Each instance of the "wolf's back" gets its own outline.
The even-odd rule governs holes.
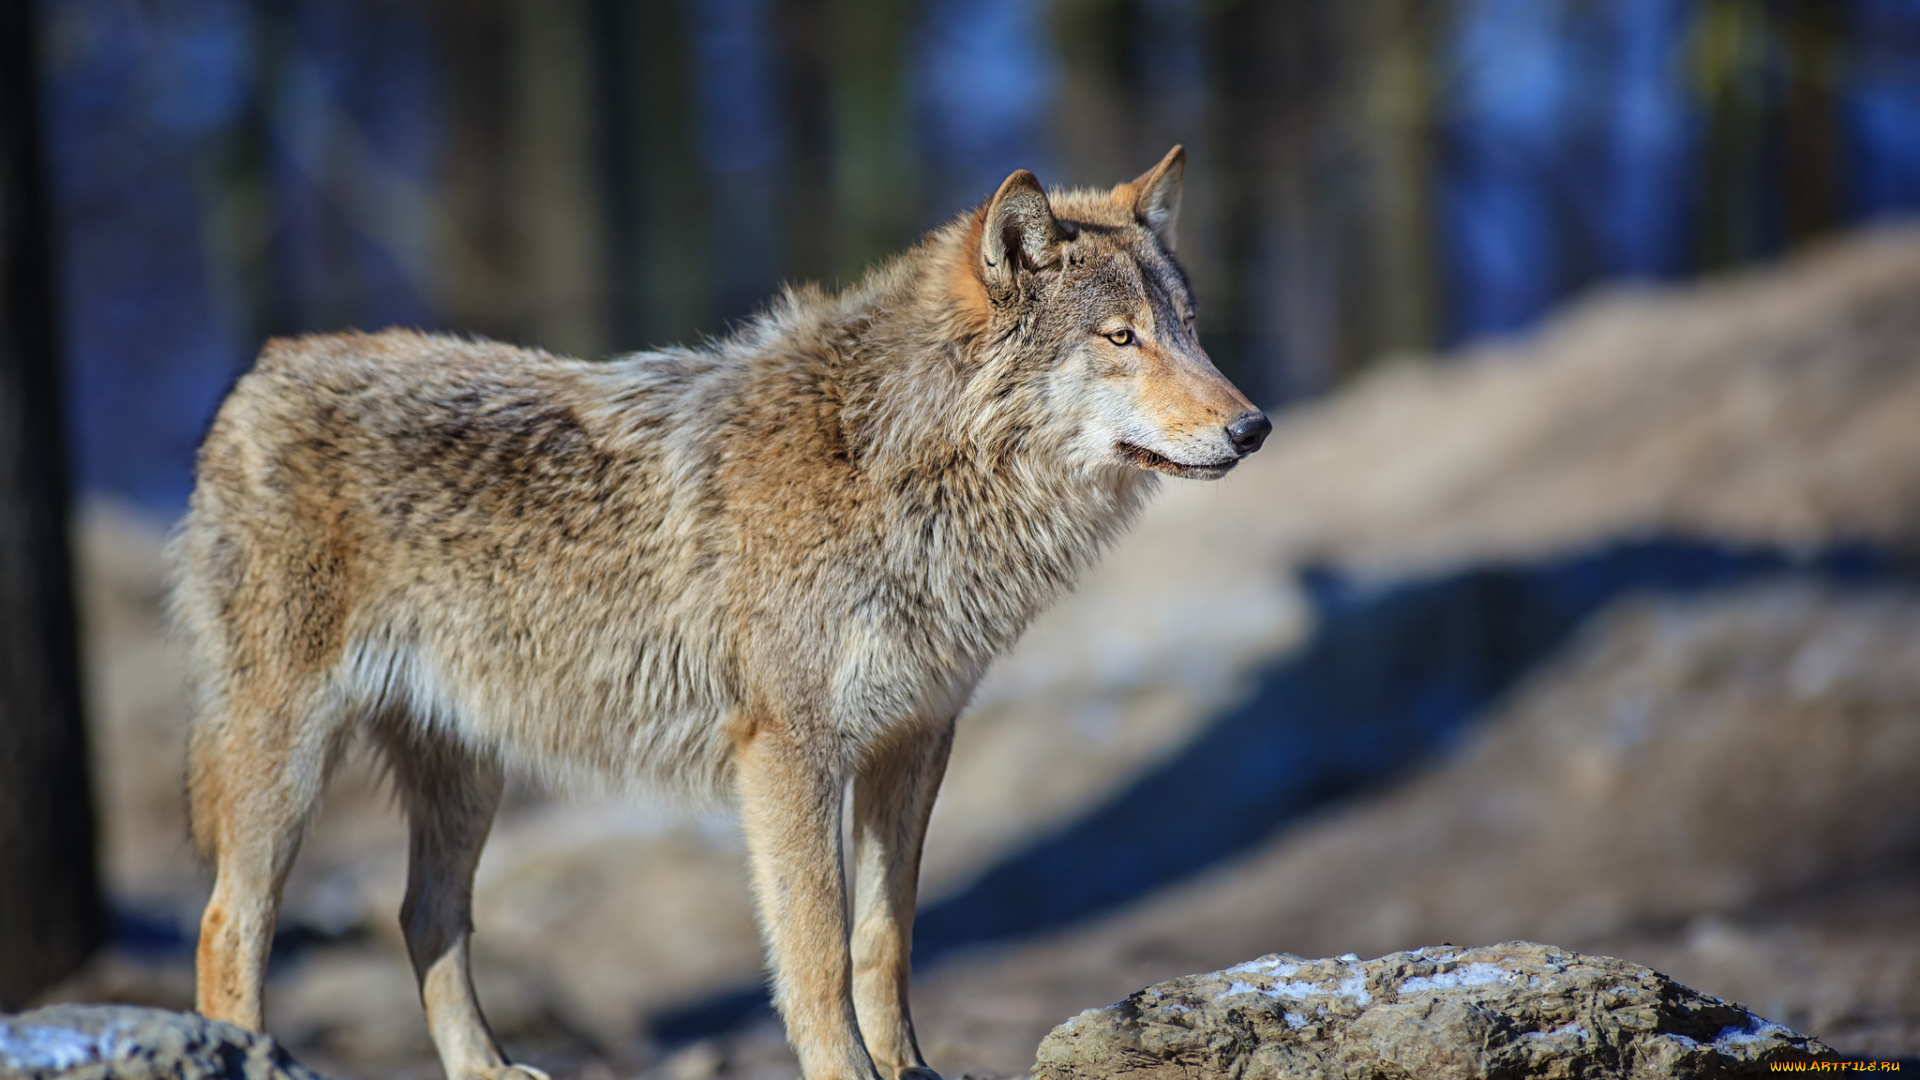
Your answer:
[[[559,769],[635,771],[649,758],[682,774],[678,787],[713,785],[687,758],[710,758],[702,733],[727,690],[722,603],[709,551],[718,547],[715,518],[679,478],[701,466],[676,460],[690,372],[640,359],[620,370],[490,343],[401,332],[274,341],[223,405],[201,450],[195,493],[176,548],[175,607],[203,685],[201,715],[219,715],[237,685],[261,676],[381,707],[452,719],[473,742]],[[617,411],[600,407],[625,392]]]

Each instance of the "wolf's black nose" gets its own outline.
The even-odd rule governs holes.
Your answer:
[[[1233,445],[1241,456],[1251,454],[1259,449],[1272,429],[1271,421],[1261,412],[1255,411],[1241,415],[1227,425],[1226,432]]]

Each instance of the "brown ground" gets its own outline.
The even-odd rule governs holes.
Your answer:
[[[1149,983],[1279,950],[1317,956],[1526,937],[1637,960],[1862,1056],[1920,1055],[1920,758],[1920,594],[1889,587],[1847,590],[1801,582],[1768,584],[1689,599],[1623,601],[1501,703],[1458,751],[1411,777],[1325,809],[1231,862],[1065,933],[966,953],[922,973],[916,1009],[932,1063],[948,1074],[1023,1071],[1041,1034],[1064,1017]],[[1920,538],[1920,232],[1862,237],[1769,273],[1677,292],[1602,298],[1576,309],[1524,344],[1378,372],[1330,401],[1285,414],[1266,450],[1221,485],[1170,484],[1139,530],[991,676],[966,722],[930,840],[929,890],[951,889],[1033,832],[1097,802],[1247,691],[1255,671],[1313,632],[1294,569],[1322,561],[1383,582],[1659,534],[1806,550],[1862,539],[1911,556]],[[735,841],[723,815],[517,791],[482,865],[477,915],[480,992],[510,1048],[562,1075],[793,1076],[772,1024],[664,1055],[642,1036],[647,1015],[753,977],[758,959]],[[207,883],[184,843],[179,783],[184,724],[177,653],[162,633],[157,527],[120,510],[96,505],[82,515],[83,586],[109,880],[123,909],[190,928]],[[287,919],[336,937],[274,969],[268,1025],[310,1063],[344,1077],[436,1074],[394,926],[404,867],[402,824],[363,766],[340,776],[289,887]],[[53,995],[189,1005],[188,955],[124,943]]]

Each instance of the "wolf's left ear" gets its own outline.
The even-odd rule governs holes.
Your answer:
[[[1180,205],[1184,170],[1185,154],[1183,145],[1175,145],[1157,165],[1123,187],[1131,191],[1133,215],[1154,233],[1169,253],[1176,249],[1176,223]]]
[[[1032,172],[1018,169],[1006,179],[986,207],[982,221],[979,251],[981,279],[996,302],[1012,294],[1019,273],[1037,270],[1054,262],[1053,246],[1058,238],[1058,225],[1052,213],[1049,200]]]

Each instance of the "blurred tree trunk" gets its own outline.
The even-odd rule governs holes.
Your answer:
[[[706,206],[697,171],[684,166],[696,158],[688,126],[694,114],[689,36],[678,0],[591,0],[589,15],[594,50],[593,69],[599,186],[608,224],[605,254],[609,284],[611,346],[620,351],[695,339],[701,332],[717,330],[709,321],[711,295]]]
[[[1721,269],[1751,261],[1767,251],[1763,187],[1767,95],[1766,78],[1767,14],[1761,7],[1736,0],[1710,0],[1700,8],[1694,40],[1693,66],[1708,126],[1704,152],[1703,269]]]
[[[589,0],[432,0],[429,6],[441,89],[443,138],[435,173],[435,199],[444,211],[435,225],[436,310],[451,327],[580,356],[602,356],[615,335],[631,349],[638,333],[608,334],[608,297],[631,285],[631,275],[614,274],[617,286],[610,286],[599,189],[604,163],[595,162],[596,115],[593,8]]]
[[[1327,110],[1335,85],[1333,42],[1329,27],[1337,6],[1326,0],[1292,3],[1265,3],[1243,0],[1226,8],[1214,24],[1214,51],[1218,68],[1216,158],[1223,166],[1219,204],[1227,279],[1237,282],[1235,294],[1223,297],[1221,319],[1208,318],[1211,338],[1224,338],[1222,356],[1236,381],[1255,401],[1267,406],[1326,389],[1339,366],[1341,350],[1337,259],[1353,193],[1317,183],[1332,133]]]
[[[906,61],[911,6],[882,0],[831,0],[829,16],[835,51],[830,74],[837,232],[835,270],[841,282],[857,281],[869,265],[911,242],[917,226],[914,216],[918,184]]]
[[[0,711],[0,929],[0,1009],[15,1008],[78,965],[102,941],[104,925],[95,857],[95,839],[80,702],[67,540],[67,499],[47,225],[50,215],[40,173],[33,5],[0,4]]]
[[[776,0],[777,38],[783,51],[784,69],[782,76],[786,121],[792,136],[783,194],[786,229],[785,275],[791,280],[831,281],[838,268],[836,238],[841,223],[834,192],[832,89],[834,58],[833,26],[827,0]]]
[[[646,312],[646,346],[690,342],[721,329],[714,323],[713,261],[708,198],[701,173],[691,164],[698,160],[693,127],[698,116],[692,48],[684,0],[650,0],[634,5],[637,21],[626,44],[639,127],[633,134],[639,153],[640,228],[642,237],[640,289]]]
[[[1160,44],[1151,38],[1146,24],[1159,12],[1144,11],[1141,0],[1086,0],[1056,5],[1051,13],[1054,47],[1059,65],[1057,115],[1074,120],[1057,126],[1054,152],[1066,167],[1064,182],[1109,185],[1116,179],[1137,175],[1176,142],[1197,142],[1195,131],[1144,130],[1159,104],[1153,92],[1164,88],[1149,84],[1146,57]],[[1192,205],[1183,204],[1180,232],[1183,262],[1187,261]],[[1190,146],[1186,184],[1192,185],[1201,171],[1192,159],[1197,147]],[[1057,182],[1055,177],[1041,176],[1042,183]]]
[[[1356,298],[1347,315],[1360,363],[1384,353],[1425,352],[1435,342],[1433,221],[1431,201],[1432,107],[1436,91],[1431,52],[1436,11],[1422,0],[1362,0],[1346,8],[1354,40],[1346,52],[1359,60],[1353,103],[1359,164],[1363,256],[1354,262],[1347,292]]]
[[[589,0],[595,166],[607,237],[603,248],[608,345],[618,351],[636,349],[647,343],[646,313],[642,293],[643,215],[639,191],[641,166],[640,116],[628,43],[635,34],[636,13],[622,0]]]
[[[518,260],[510,176],[517,154],[525,148],[516,145],[511,127],[520,82],[512,63],[517,30],[514,7],[505,0],[436,0],[428,5],[441,87],[442,140],[435,193],[445,212],[435,239],[438,275],[436,307],[456,328],[511,340],[528,337],[526,283],[513,279]]]
[[[278,286],[281,271],[274,258],[273,182],[271,161],[274,121],[280,98],[281,77],[287,45],[287,0],[258,0],[250,11],[253,39],[251,54],[252,87],[236,123],[210,137],[201,159],[203,185],[212,192],[207,218],[211,241],[205,245],[218,293],[236,298],[240,306],[240,338],[244,353],[273,336],[289,332],[295,322],[286,295]],[[253,359],[249,352],[241,358],[243,365]]]
[[[506,167],[510,173],[520,258],[523,266],[517,287],[526,293],[531,334],[536,342],[576,355],[597,356],[609,350],[604,273],[606,240],[593,167],[594,142],[590,4],[584,0],[514,0],[513,82],[516,88]]]
[[[1841,114],[1837,89],[1844,63],[1845,6],[1825,0],[1787,0],[1779,14],[1785,67],[1781,159],[1784,170],[1783,196],[1788,242],[1797,243],[1837,227],[1843,214],[1841,169],[1844,156]]]
[[[1268,58],[1266,44],[1278,36],[1279,5],[1242,3],[1229,6],[1214,23],[1213,51],[1218,84],[1213,95],[1217,111],[1213,138],[1221,173],[1216,185],[1216,214],[1220,223],[1222,276],[1229,288],[1206,300],[1203,325],[1207,348],[1218,364],[1252,400],[1264,406],[1279,403],[1287,390],[1277,305],[1270,300],[1276,274],[1277,223],[1274,219],[1284,130],[1277,59]]]

